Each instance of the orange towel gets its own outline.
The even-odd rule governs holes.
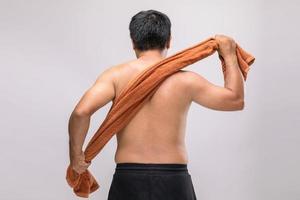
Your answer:
[[[150,67],[146,69],[134,79],[130,81],[120,94],[114,101],[105,119],[95,134],[89,142],[84,152],[85,156],[86,162],[90,162],[101,150],[112,137],[116,133],[126,126],[147,100],[158,88],[160,83],[162,83],[166,78],[184,67],[213,54],[219,47],[217,41],[212,37],[211,37],[191,47],[190,47],[162,60]],[[66,176],[67,181],[77,196],[83,197],[87,197],[93,192],[99,188],[99,185],[88,169],[83,174],[78,174],[68,165]],[[245,51],[238,45],[237,46],[236,51],[238,62],[245,82],[251,64],[254,62],[255,58],[250,54]],[[222,66],[223,73],[225,72],[226,68],[223,58],[219,56]]]

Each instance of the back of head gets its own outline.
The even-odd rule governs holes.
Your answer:
[[[135,49],[141,51],[151,50],[154,49],[163,50],[166,46],[170,39],[171,33],[171,24],[170,20],[167,15],[158,11],[154,10],[148,10],[146,11],[141,11],[134,15],[131,20],[129,27],[130,32],[130,36],[132,40]]]

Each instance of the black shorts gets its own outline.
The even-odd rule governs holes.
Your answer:
[[[193,185],[192,180],[187,168],[187,164],[164,163],[160,164],[136,163],[117,163],[109,191],[108,200],[197,200]]]

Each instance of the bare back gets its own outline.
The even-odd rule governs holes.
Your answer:
[[[220,36],[220,50],[226,63],[226,70],[224,74],[224,87],[213,84],[197,73],[189,71],[181,70],[173,74],[163,81],[156,90],[151,99],[148,100],[129,123],[121,130],[116,135],[118,144],[115,159],[116,163],[132,162],[143,163],[182,163],[187,164],[188,158],[185,146],[185,137],[186,119],[189,107],[192,101],[207,108],[222,111],[239,111],[244,109],[244,94],[243,79],[235,52],[233,41]],[[166,51],[160,52],[156,51],[136,52],[138,59],[109,68],[102,72],[94,83],[84,94],[74,109],[71,115],[69,124],[70,134],[70,158],[74,157],[81,161],[84,157],[82,148],[89,124],[90,117],[99,109],[111,101],[114,101],[127,84],[144,70],[149,67],[158,62],[166,56]],[[77,163],[77,171],[84,171],[88,165],[86,162],[84,166]]]
[[[187,163],[188,161],[185,145],[185,132],[187,112],[191,102],[188,97],[184,95],[185,87],[181,81],[184,71],[180,70],[180,71],[167,78],[159,87],[150,100],[146,102],[144,106],[139,111],[125,128],[116,134],[118,144],[115,156],[115,162],[118,163],[128,162],[157,163]],[[118,66],[118,77],[116,85],[116,96],[118,96],[123,88],[135,77],[145,69],[157,61],[147,62],[136,60]]]

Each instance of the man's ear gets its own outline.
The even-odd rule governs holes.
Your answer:
[[[132,47],[135,51],[135,46],[132,40],[131,39]]]
[[[171,40],[172,36],[170,34],[170,37],[166,45],[166,48],[169,49],[170,47]]]

